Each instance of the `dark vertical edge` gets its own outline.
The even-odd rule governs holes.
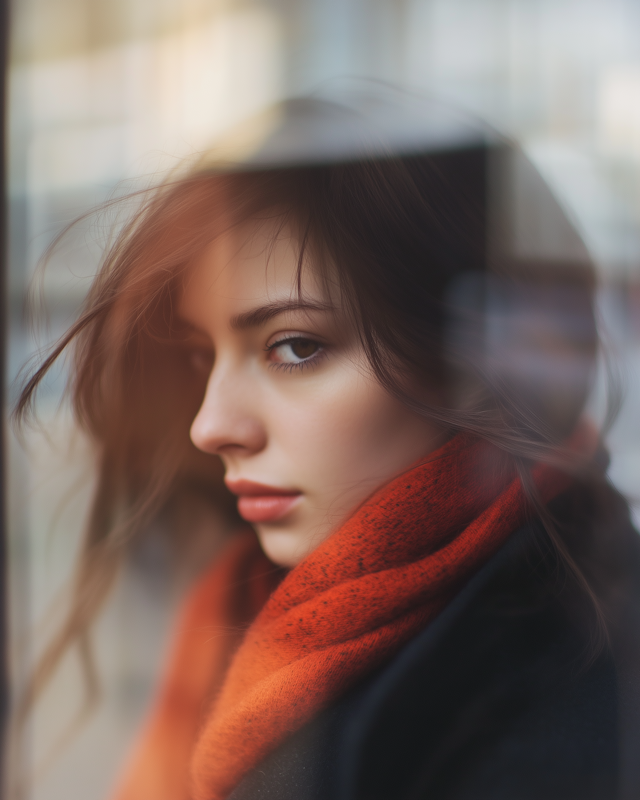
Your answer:
[[[6,791],[6,745],[9,710],[9,701],[8,594],[8,551],[5,495],[6,473],[6,441],[5,430],[7,318],[7,205],[7,69],[9,42],[9,0],[0,0],[0,400],[3,412],[0,427],[0,727],[0,798],[4,798]]]

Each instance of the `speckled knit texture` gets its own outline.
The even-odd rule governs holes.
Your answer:
[[[195,589],[187,604],[164,688],[117,800],[224,800],[243,777],[284,740],[367,675],[382,666],[437,615],[463,585],[526,519],[530,511],[514,468],[492,446],[461,433],[426,460],[378,491],[339,529],[278,583],[277,571],[262,554],[254,534],[241,535]],[[533,478],[545,503],[569,486],[569,479],[551,468],[536,467]],[[258,614],[242,637],[242,622]],[[190,784],[186,772],[192,748]]]

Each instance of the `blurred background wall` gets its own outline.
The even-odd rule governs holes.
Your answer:
[[[601,278],[600,305],[603,327],[626,383],[626,402],[610,437],[612,479],[631,497],[640,487],[640,175],[640,4],[633,0],[93,0],[19,0],[13,9],[10,85],[10,382],[29,355],[55,337],[75,315],[97,263],[109,216],[81,223],[52,259],[42,281],[36,334],[25,314],[25,294],[47,245],[65,225],[97,203],[137,185],[207,146],[216,134],[273,100],[319,87],[336,76],[367,76],[442,96],[481,114],[502,131],[518,139],[571,212],[594,255]],[[127,569],[99,625],[97,642],[105,702],[80,733],[65,744],[59,737],[74,714],[80,676],[71,658],[47,694],[12,765],[30,774],[20,796],[35,800],[97,800],[104,797],[147,703],[177,594],[160,535]],[[59,406],[61,379],[51,378],[38,401],[42,425],[11,441],[10,507],[12,619],[15,685],[18,691],[31,661],[51,627],[59,593],[68,575],[92,484],[91,453]],[[592,400],[593,415],[602,416],[603,400],[599,383]]]

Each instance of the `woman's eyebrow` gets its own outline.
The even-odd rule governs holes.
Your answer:
[[[324,303],[317,303],[305,301],[292,301],[288,300],[266,304],[233,317],[230,324],[233,329],[245,329],[262,325],[272,318],[285,312],[304,311],[333,311],[335,307],[330,304]]]

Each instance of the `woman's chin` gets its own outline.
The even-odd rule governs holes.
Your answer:
[[[301,525],[292,524],[262,523],[254,523],[253,527],[256,531],[261,547],[269,559],[274,563],[282,567],[291,568],[295,567],[320,545],[331,534],[334,529],[324,530],[315,528],[308,530]]]
[[[290,568],[294,567],[304,559],[312,549],[301,532],[274,525],[268,525],[263,523],[253,524],[262,548],[266,555],[273,563],[283,567]]]

